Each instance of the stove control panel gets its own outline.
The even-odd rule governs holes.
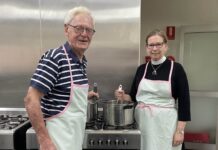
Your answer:
[[[140,149],[140,136],[141,134],[139,130],[86,130],[83,144],[83,149],[127,149],[125,150],[132,149]]]

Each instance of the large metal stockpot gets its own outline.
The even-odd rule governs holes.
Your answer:
[[[93,99],[89,99],[91,100],[88,100],[87,111],[87,115],[86,122],[89,123],[95,121],[95,120],[97,117],[98,112],[97,114],[98,111],[98,104],[97,100]]]
[[[107,125],[116,126],[126,126],[131,124],[134,123],[134,103],[132,102],[123,101],[111,100],[107,100],[103,102],[103,110],[104,120]]]

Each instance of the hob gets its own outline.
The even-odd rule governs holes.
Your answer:
[[[100,121],[98,120],[94,122],[90,122],[86,124],[85,137],[84,136],[83,148],[84,150],[99,149],[104,150],[102,149],[107,149],[114,150],[112,149],[139,150],[140,148],[140,139],[141,133],[135,121],[133,124],[132,124],[125,126],[109,126],[104,123],[104,121]]]
[[[25,148],[25,133],[26,131],[30,126],[29,120],[26,112],[24,108],[0,108],[0,149],[8,150],[17,149],[15,150],[20,149],[24,150]]]

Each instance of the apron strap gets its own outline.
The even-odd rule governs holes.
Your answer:
[[[155,116],[153,114],[153,110],[151,109],[156,108],[169,108],[167,109],[172,108],[176,108],[172,106],[163,106],[152,104],[146,104],[142,102],[139,102],[137,106],[136,107],[136,108],[143,109],[148,108],[149,111],[152,117]]]

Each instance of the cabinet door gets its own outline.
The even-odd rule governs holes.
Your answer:
[[[197,91],[218,91],[218,32],[191,32],[189,33],[185,33],[184,36],[184,50],[183,61],[183,65],[187,73],[188,78],[190,86],[190,90]]]

